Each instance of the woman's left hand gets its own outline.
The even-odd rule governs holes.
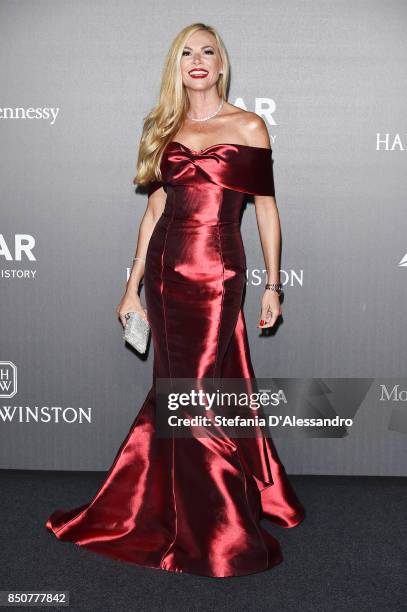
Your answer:
[[[276,291],[270,290],[265,290],[262,300],[261,305],[260,321],[257,327],[261,329],[267,328],[271,328],[275,323],[277,319],[282,313],[280,299]]]

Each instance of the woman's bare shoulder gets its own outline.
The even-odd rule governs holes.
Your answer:
[[[269,133],[265,122],[257,113],[243,109],[229,103],[228,110],[230,125],[236,135],[236,141],[252,146],[268,148],[271,148]]]

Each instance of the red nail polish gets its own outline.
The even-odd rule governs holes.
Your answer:
[[[264,325],[264,320],[260,320],[260,325]]]

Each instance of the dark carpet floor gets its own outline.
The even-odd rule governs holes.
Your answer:
[[[293,484],[307,511],[306,520],[296,528],[285,529],[262,522],[280,542],[284,556],[284,562],[266,572],[235,578],[208,578],[144,568],[100,556],[73,544],[59,541],[45,529],[44,522],[56,508],[70,509],[89,501],[105,477],[103,473],[0,470],[1,492],[0,590],[61,590],[70,592],[70,610],[107,612],[120,611],[154,612],[179,611],[277,612],[364,611],[392,612],[407,611],[407,478],[304,476],[290,476]]]

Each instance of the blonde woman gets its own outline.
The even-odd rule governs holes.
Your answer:
[[[275,199],[270,138],[262,118],[226,102],[230,65],[225,47],[216,29],[199,22],[183,29],[173,41],[164,67],[159,101],[144,122],[134,183],[148,186],[148,204],[141,223],[132,271],[116,313],[124,326],[128,312],[140,312],[151,324],[154,353],[153,384],[101,487],[90,502],[76,509],[54,511],[45,524],[59,539],[73,542],[90,550],[117,559],[157,569],[216,577],[238,576],[263,571],[283,561],[278,541],[258,524],[263,518],[283,527],[295,527],[306,514],[291,485],[270,437],[257,435],[240,438],[213,435],[182,437],[157,435],[155,383],[157,379],[254,378],[242,306],[246,277],[246,260],[238,221],[245,194],[254,194],[257,220],[268,279],[261,299],[259,328],[272,327],[281,313],[279,267],[280,227]],[[143,306],[137,293],[143,276],[147,310]]]

